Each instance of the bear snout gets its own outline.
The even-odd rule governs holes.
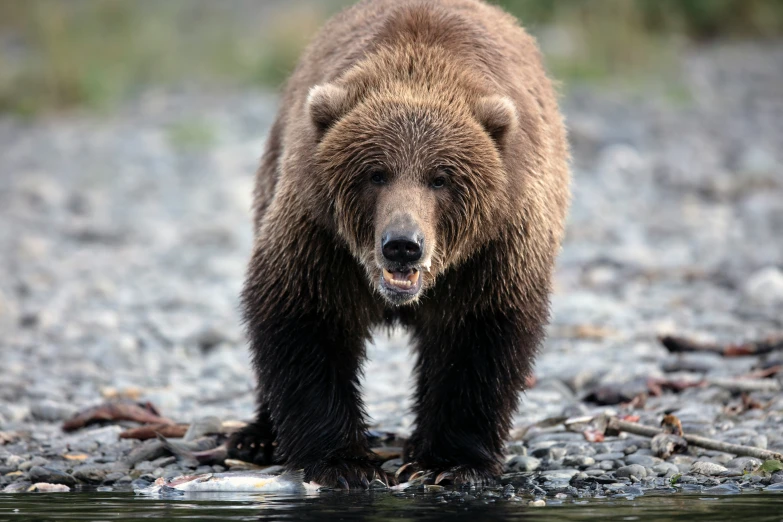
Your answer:
[[[381,248],[384,258],[392,263],[405,264],[413,263],[421,259],[423,250],[423,238],[420,233],[414,230],[407,230],[405,231],[395,231],[384,234]]]

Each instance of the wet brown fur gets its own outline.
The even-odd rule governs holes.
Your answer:
[[[255,243],[242,298],[254,362],[259,381],[259,420],[233,440],[236,452],[269,459],[272,440],[277,440],[280,458],[321,484],[358,486],[376,471],[365,438],[366,418],[357,383],[372,326],[400,322],[412,331],[417,350],[415,411],[418,420],[405,457],[422,469],[453,472],[454,481],[487,481],[501,471],[500,456],[521,389],[543,336],[554,261],[560,245],[569,194],[568,150],[555,93],[544,71],[535,41],[505,12],[475,0],[378,0],[361,2],[330,20],[311,44],[289,81],[257,175],[255,197]],[[419,299],[405,306],[392,306],[376,291],[379,235],[385,222],[402,212],[415,216],[424,231],[432,264]],[[384,187],[369,184],[367,172],[380,165],[390,178]],[[434,191],[429,184],[433,176],[446,171],[449,186]]]

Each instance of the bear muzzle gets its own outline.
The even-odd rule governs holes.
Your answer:
[[[421,289],[423,280],[420,270],[420,262],[424,254],[424,236],[417,226],[390,226],[383,232],[380,248],[382,256],[380,286],[383,294],[395,304],[401,304],[415,298]],[[407,224],[412,225],[412,221],[406,220]],[[397,225],[401,224],[397,221]]]

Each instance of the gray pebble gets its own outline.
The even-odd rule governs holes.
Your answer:
[[[561,469],[557,470],[550,470],[541,472],[541,477],[550,480],[569,480],[575,475],[579,473],[579,471],[575,469]]]
[[[14,469],[12,470],[17,470],[19,466],[25,462],[24,458],[18,455],[11,455],[5,459],[5,464],[10,467]]]
[[[671,463],[667,462],[662,462],[657,464],[652,467],[653,472],[660,476],[670,476],[676,474],[680,472],[679,468],[675,465]]]
[[[607,471],[612,470],[619,466],[615,465],[617,461],[611,460],[604,460],[597,463],[601,470]]]
[[[541,464],[541,460],[531,456],[527,456],[517,455],[512,458],[506,463],[505,468],[506,472],[529,472],[537,470]]]
[[[625,462],[628,464],[637,464],[641,465],[645,467],[652,467],[659,463],[663,462],[662,459],[646,455],[634,454],[636,455],[630,455],[625,458]]]
[[[115,484],[126,476],[124,472],[118,471],[108,473],[104,478],[103,484]]]
[[[589,456],[566,456],[563,460],[563,466],[582,468],[586,468],[595,464],[596,462],[594,458]]]
[[[74,469],[73,474],[74,477],[79,480],[91,484],[101,484],[106,478],[109,472],[106,468],[96,465],[87,464]]]
[[[737,485],[731,482],[727,482],[719,485],[706,488],[702,491],[705,493],[722,495],[729,494],[738,494],[742,492],[741,488]]]
[[[691,464],[689,472],[693,474],[698,474],[707,476],[711,476],[718,475],[722,473],[727,471],[727,468],[718,464],[712,462],[706,461],[698,461]]]
[[[733,469],[738,469],[742,471],[753,471],[759,467],[763,462],[759,459],[752,457],[744,456],[740,456],[742,457],[737,457],[730,460],[726,463],[726,467]]]
[[[37,456],[32,459],[28,461],[22,463],[16,468],[20,471],[27,471],[36,466],[46,466],[49,462],[48,460],[39,456]],[[46,482],[39,480],[35,482]]]
[[[47,467],[35,466],[29,470],[29,476],[31,481],[35,483],[40,482],[66,485],[72,487],[76,485],[76,481],[74,477],[69,474],[59,470]]]
[[[100,447],[110,447],[118,442],[119,438],[119,434],[123,431],[123,427],[116,425],[112,425],[88,430],[80,433],[72,437],[69,441],[70,450],[88,453],[94,453]]]
[[[614,452],[610,453],[606,453],[598,454],[593,457],[596,462],[601,462],[609,460],[620,460],[624,459],[626,455],[621,452]]]
[[[617,469],[615,473],[618,478],[630,478],[641,479],[647,477],[647,472],[644,466],[636,464],[631,464]]]
[[[70,417],[75,413],[76,409],[72,406],[68,404],[64,404],[49,400],[44,400],[33,404],[30,408],[30,414],[34,419],[46,422],[60,422]]]

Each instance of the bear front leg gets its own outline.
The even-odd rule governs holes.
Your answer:
[[[429,479],[439,483],[490,485],[502,472],[502,452],[526,377],[530,372],[533,359],[542,335],[542,325],[526,326],[519,316],[512,313],[490,313],[465,317],[452,324],[426,320],[414,328],[418,351],[416,370],[417,387],[414,406],[416,427],[405,449],[405,459],[408,464],[398,472],[401,482],[417,472],[429,473]]]
[[[253,357],[264,397],[268,399],[270,416],[277,432],[277,452],[290,470],[305,469],[305,480],[331,487],[356,488],[366,487],[375,478],[389,480],[374,462],[366,438],[366,418],[359,390],[359,374],[364,355],[364,338],[360,335],[352,335],[348,328],[341,328],[334,321],[312,314],[278,321],[266,319],[250,325]]]

